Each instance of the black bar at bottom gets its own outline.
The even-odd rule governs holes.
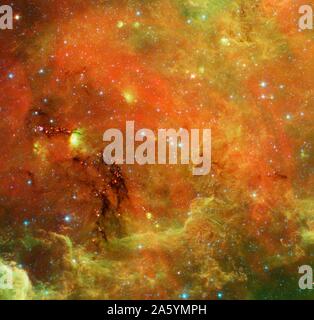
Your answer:
[[[181,319],[213,319],[224,317],[238,315],[251,317],[255,315],[267,318],[274,317],[274,311],[281,315],[283,310],[290,313],[291,315],[299,310],[311,309],[312,305],[310,301],[172,301],[167,301],[0,301],[0,310],[3,315],[7,314],[10,319],[14,319],[17,315],[22,316],[27,319],[46,319],[46,317],[57,320],[66,318],[73,319],[99,320],[108,319],[146,319],[150,318],[163,319],[177,317]]]

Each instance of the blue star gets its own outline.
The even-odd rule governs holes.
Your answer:
[[[26,227],[30,225],[30,221],[28,220],[24,220],[23,223],[24,226]]]
[[[182,293],[179,297],[182,299],[186,299],[184,300],[189,299],[190,295],[187,293]]]
[[[217,297],[219,298],[217,299],[222,299],[224,295],[223,292],[218,292]]]
[[[72,219],[71,215],[67,215],[64,217],[64,221],[68,223],[70,223]]]

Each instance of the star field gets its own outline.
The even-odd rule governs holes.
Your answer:
[[[14,30],[0,30],[0,262],[14,272],[15,285],[13,291],[0,290],[0,299],[201,299],[210,300],[233,299],[290,299],[313,298],[313,292],[300,290],[298,286],[298,267],[305,264],[314,266],[314,170],[313,128],[314,110],[314,30],[299,31],[297,23],[301,1],[243,0],[11,0],[14,13]],[[192,176],[190,165],[105,165],[102,159],[103,134],[109,127],[124,130],[126,121],[135,121],[137,129],[182,128],[210,128],[212,132],[212,170],[208,176]]]

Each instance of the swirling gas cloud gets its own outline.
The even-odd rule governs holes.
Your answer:
[[[14,290],[0,290],[0,298],[7,299],[254,299],[313,298],[313,291],[298,289],[298,266],[306,264],[313,266],[314,225],[313,164],[314,51],[313,30],[299,30],[297,21],[302,0],[147,0],[12,0],[14,15],[14,29],[0,31],[0,229],[0,262],[14,272]],[[212,169],[209,175],[192,176],[192,165],[105,165],[102,159],[103,133],[110,128],[124,129],[126,121],[134,121],[137,128],[148,128],[156,132],[159,128],[212,129]]]

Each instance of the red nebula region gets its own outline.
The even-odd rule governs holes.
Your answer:
[[[12,30],[0,30],[0,265],[9,266],[19,281],[13,291],[0,290],[0,299],[253,299],[313,298],[313,292],[298,289],[298,267],[305,264],[313,266],[314,225],[313,166],[314,46],[312,30],[298,31],[299,8],[303,1],[241,0],[160,0],[150,1],[128,0],[81,1],[69,0],[13,0],[14,21]],[[197,176],[192,175],[193,165],[171,165],[105,164],[101,155],[106,145],[102,136],[107,129],[116,128],[124,132],[126,121],[134,121],[136,129],[212,129],[212,167],[209,175]]]

